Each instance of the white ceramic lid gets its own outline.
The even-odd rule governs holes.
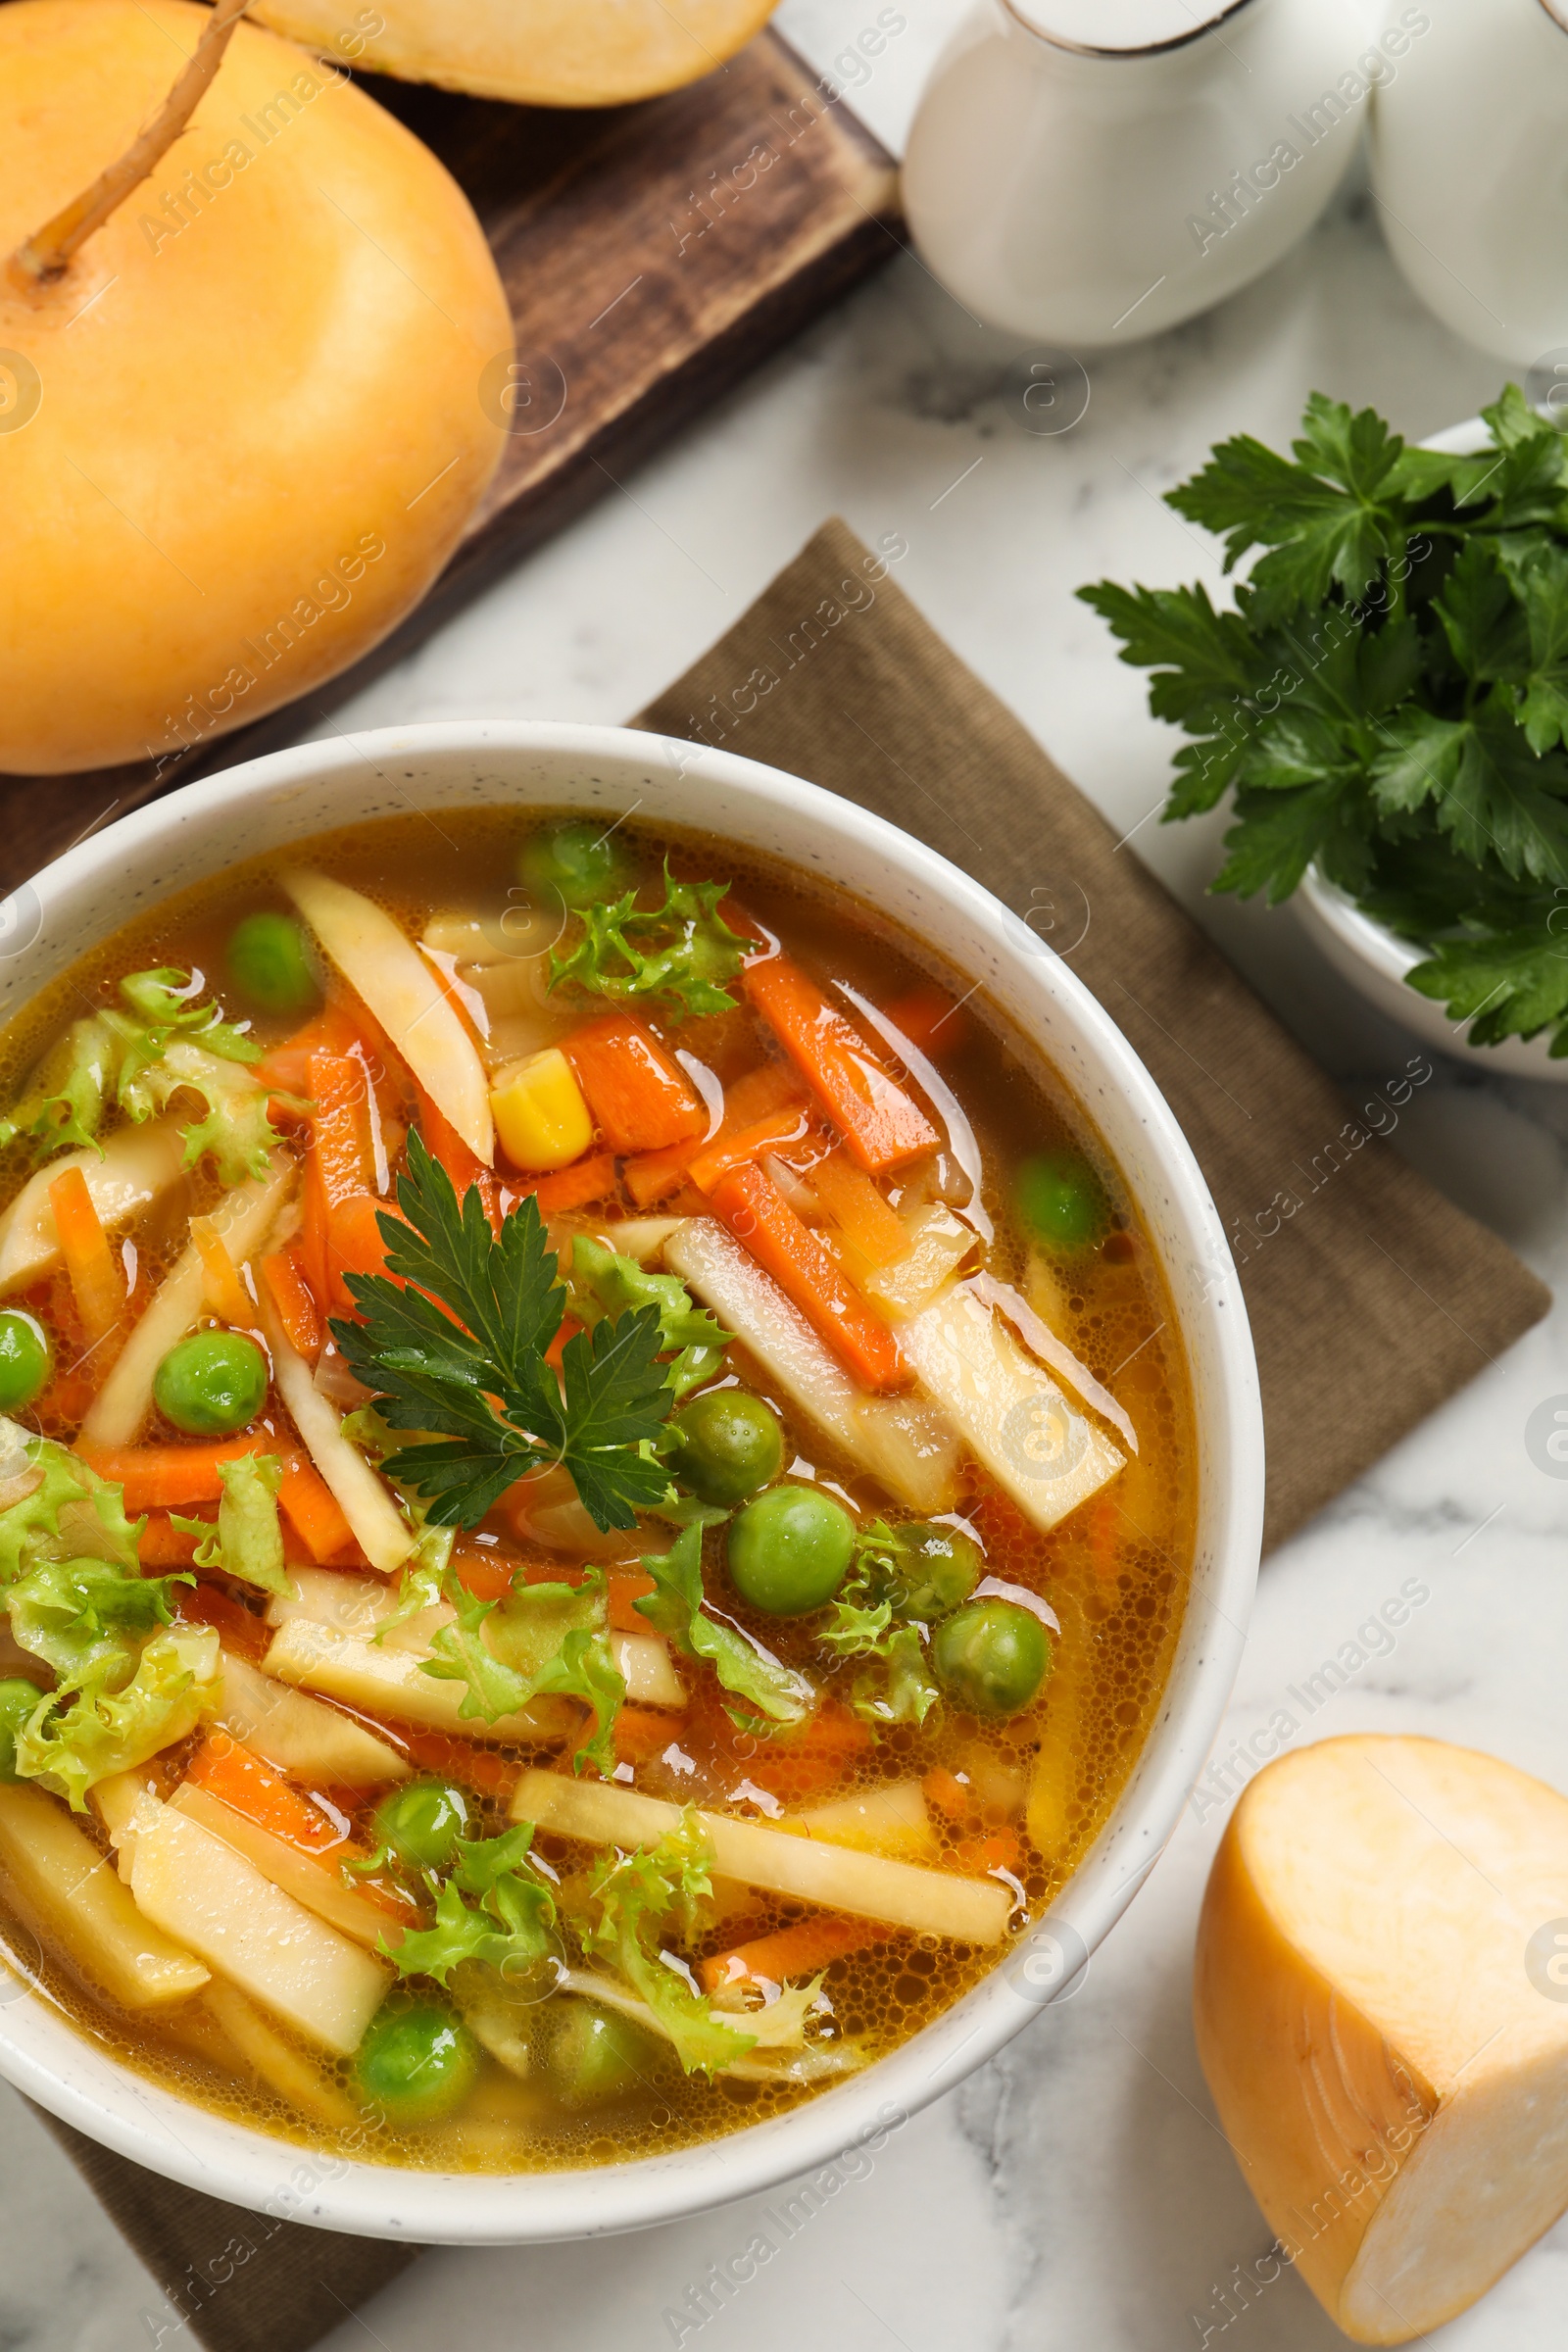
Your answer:
[[[1013,15],[1031,29],[1063,46],[1094,53],[1117,55],[1170,47],[1187,41],[1250,4],[1250,0],[1005,0]]]

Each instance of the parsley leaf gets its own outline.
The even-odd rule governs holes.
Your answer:
[[[728,884],[675,882],[665,859],[665,898],[660,908],[638,909],[636,887],[614,903],[579,909],[582,936],[564,956],[552,953],[551,989],[568,982],[621,1004],[661,999],[672,1017],[728,1012],[735,1006],[726,985],[739,975],[747,941],[729,929],[717,909],[727,893]]]
[[[332,1333],[355,1374],[375,1392],[375,1408],[388,1427],[423,1438],[387,1458],[385,1473],[424,1496],[432,1525],[473,1527],[510,1486],[535,1465],[560,1463],[569,1472],[584,1505],[602,1530],[633,1526],[637,1509],[659,1501],[668,1483],[652,1450],[673,1401],[661,1356],[661,1311],[652,1304],[573,1335],[563,1351],[561,1379],[545,1359],[568,1304],[535,1201],[530,1195],[492,1232],[475,1186],[460,1203],[450,1179],[414,1131],[397,1196],[403,1217],[379,1216],[388,1273],[345,1276],[362,1321],[333,1320]]]

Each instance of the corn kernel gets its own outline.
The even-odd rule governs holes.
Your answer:
[[[502,1148],[514,1165],[533,1174],[562,1168],[583,1155],[593,1140],[592,1118],[571,1066],[560,1049],[550,1047],[502,1071],[490,1095],[491,1109]]]

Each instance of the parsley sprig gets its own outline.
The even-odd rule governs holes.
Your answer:
[[[1080,591],[1123,642],[1125,662],[1152,670],[1151,709],[1194,739],[1178,756],[1166,821],[1209,810],[1234,792],[1234,820],[1214,889],[1285,900],[1311,863],[1427,956],[1409,978],[1484,1045],[1550,1030],[1552,1054],[1568,1054],[1568,439],[1511,385],[1485,415],[1492,446],[1470,457],[1408,448],[1381,417],[1313,395],[1290,459],[1244,435],[1219,446],[1200,474],[1168,495],[1179,514],[1225,537],[1228,567],[1262,549],[1229,612],[1216,610],[1201,586],[1157,591],[1103,582]]]
[[[388,1456],[385,1472],[428,1499],[427,1519],[436,1526],[475,1527],[510,1485],[536,1466],[561,1463],[599,1529],[627,1528],[665,1493],[669,1478],[651,1450],[674,1399],[660,1355],[663,1343],[657,1306],[642,1307],[573,1336],[563,1350],[561,1381],[546,1360],[568,1300],[534,1201],[527,1198],[493,1234],[475,1187],[460,1202],[452,1183],[415,1131],[409,1136],[408,1171],[396,1188],[402,1217],[379,1216],[388,1274],[344,1277],[363,1321],[333,1320],[332,1333],[355,1374],[375,1392],[375,1408],[390,1428],[421,1433],[425,1441]]]

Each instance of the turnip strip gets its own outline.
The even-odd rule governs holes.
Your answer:
[[[714,1871],[769,1891],[903,1929],[977,1943],[997,1943],[1004,1936],[1013,1899],[1011,1889],[994,1881],[972,1879],[703,1811],[698,1818],[712,1849]],[[608,1784],[532,1768],[523,1773],[512,1801],[513,1818],[594,1846],[649,1847],[682,1823],[681,1807]]]
[[[184,1783],[168,1799],[170,1807],[195,1821],[250,1862],[270,1882],[355,1941],[373,1951],[382,1936],[395,1943],[402,1933],[390,1915],[342,1883],[329,1851],[324,1863],[290,1845],[194,1783]]]
[[[406,1759],[385,1742],[330,1706],[270,1679],[246,1661],[225,1651],[220,1666],[220,1695],[215,1718],[219,1725],[281,1770],[314,1785],[353,1788],[384,1787],[408,1778],[411,1768]]]
[[[90,1445],[112,1446],[133,1442],[152,1407],[154,1378],[164,1355],[195,1326],[204,1310],[207,1275],[201,1252],[193,1242],[181,1254],[135,1327],[82,1423],[79,1437]],[[261,1250],[293,1189],[297,1171],[294,1161],[282,1151],[274,1151],[270,1174],[235,1187],[220,1200],[209,1222],[237,1267]]]
[[[333,2129],[346,2129],[362,2121],[361,2112],[345,2093],[271,2028],[260,2011],[230,1984],[211,1984],[202,1995],[203,2005],[248,2066],[264,2083],[298,2108]]]
[[[938,1400],[975,1455],[1036,1527],[1047,1533],[1122,1470],[1126,1457],[1102,1433],[1075,1410],[1048,1375],[1025,1352],[1009,1329],[968,1284],[950,1290],[899,1329],[900,1348],[925,1390]]]
[[[466,1684],[425,1675],[419,1656],[296,1618],[278,1631],[263,1663],[266,1674],[355,1708],[481,1741],[551,1740],[565,1737],[581,1719],[582,1710],[570,1700],[547,1696],[535,1698],[525,1709],[490,1724],[477,1715],[465,1717],[459,1711],[467,1693]]]
[[[784,1832],[909,1861],[924,1861],[936,1855],[936,1839],[920,1782],[910,1781],[887,1786],[783,1818],[777,1826]]]
[[[414,1547],[416,1535],[403,1518],[381,1477],[343,1433],[338,1408],[316,1388],[312,1367],[289,1343],[265,1284],[259,1294],[260,1322],[270,1352],[274,1384],[316,1466],[339,1505],[365,1554],[375,1568],[388,1575],[400,1566]]]
[[[920,1310],[980,1246],[976,1232],[943,1204],[934,1204],[921,1211],[910,1230],[910,1246],[906,1251],[869,1274],[863,1286],[868,1296],[896,1322]]]
[[[277,1628],[301,1618],[339,1633],[372,1640],[379,1626],[399,1605],[394,1591],[371,1580],[333,1571],[294,1570],[295,1594],[273,1598],[268,1608],[268,1623]],[[636,1635],[611,1632],[608,1642],[625,1684],[628,1700],[645,1706],[683,1708],[688,1695],[671,1662],[667,1642],[656,1634]],[[430,1640],[441,1627],[456,1621],[456,1611],[447,1603],[436,1603],[397,1627],[378,1646],[422,1660],[431,1655]]]
[[[1139,1450],[1138,1439],[1130,1416],[1015,1290],[984,1272],[974,1277],[970,1285],[976,1296],[1004,1316],[1030,1350],[1075,1390],[1081,1398],[1115,1428],[1135,1456]]]
[[[58,1801],[41,1790],[21,1784],[0,1787],[0,1884],[27,1926],[58,1943],[80,1974],[128,2009],[146,2011],[183,2001],[209,1982],[209,1972],[193,1954],[163,1935],[143,1917],[108,1859],[77,1827]]]
[[[825,1434],[913,1509],[928,1513],[952,1507],[957,1451],[950,1430],[927,1408],[907,1398],[873,1399],[852,1382],[785,1295],[715,1219],[694,1218],[683,1222],[664,1244],[664,1259],[761,1364],[790,1399]]]
[[[283,884],[324,951],[386,1032],[425,1091],[474,1153],[488,1165],[494,1158],[494,1135],[485,1071],[468,1032],[443,989],[436,972],[388,913],[363,895],[319,873],[298,870],[283,876]]]
[[[0,1220],[0,1297],[36,1280],[60,1262],[60,1249],[48,1187],[65,1171],[79,1166],[100,1220],[109,1232],[124,1225],[178,1180],[183,1169],[184,1144],[176,1122],[172,1118],[121,1129],[107,1139],[102,1152],[88,1149],[53,1157],[29,1179]]]
[[[165,1933],[176,1937],[213,1969],[311,2041],[339,2055],[352,2054],[390,1983],[390,1970],[268,1880],[250,1861],[195,1820],[145,1795],[132,1816],[131,1891],[138,1909]]]

